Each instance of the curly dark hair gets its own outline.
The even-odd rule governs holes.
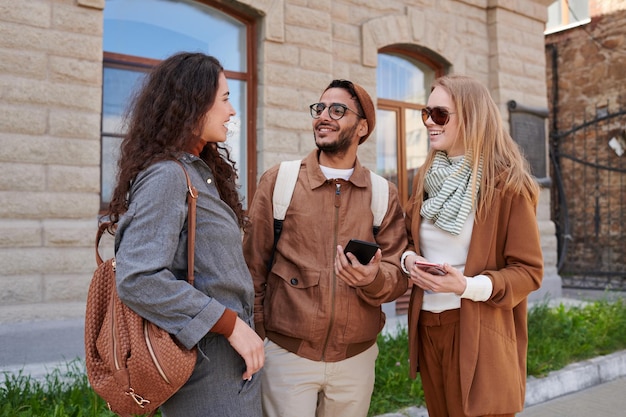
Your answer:
[[[225,70],[216,58],[200,53],[183,52],[173,55],[156,66],[146,77],[142,87],[133,98],[125,119],[128,128],[121,145],[117,181],[106,215],[113,227],[128,208],[127,196],[132,182],[140,171],[159,161],[176,159],[185,150],[192,148],[192,144],[197,143],[199,129],[207,112],[215,102],[220,74]],[[237,191],[235,161],[231,159],[229,150],[221,144],[209,143],[202,150],[199,156],[212,170],[221,199],[231,207],[237,216],[240,227],[244,227],[247,221],[240,197]]]

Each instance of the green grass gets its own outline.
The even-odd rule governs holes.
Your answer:
[[[368,415],[372,416],[389,412],[412,406],[424,405],[422,385],[419,377],[415,380],[409,379],[408,338],[407,328],[401,328],[394,336],[381,334],[378,338],[379,355],[376,364],[376,377],[374,390]]]
[[[104,402],[90,388],[84,370],[84,365],[78,360],[68,363],[65,369],[56,369],[47,375],[43,381],[38,380],[22,373],[14,374],[4,373],[4,380],[0,387],[0,416],[7,417],[111,417],[116,416],[107,410]]]
[[[613,302],[595,301],[581,307],[549,307],[547,303],[536,305],[529,312],[529,334],[528,375],[542,377],[571,363],[626,349],[626,304],[622,298]],[[4,373],[4,382],[0,379],[0,417],[113,417],[102,400],[91,390],[83,370],[85,366],[78,360],[68,364],[65,369],[54,370],[42,381],[34,380],[29,375]],[[376,381],[369,414],[371,416],[392,412],[411,406],[424,406],[423,393],[419,376],[415,381],[409,378],[407,331],[401,328],[395,335],[380,335],[378,339],[379,355],[376,366]]]
[[[544,376],[549,372],[560,369],[568,364],[621,350],[626,348],[626,305],[624,299],[619,299],[614,302],[602,301],[597,301],[582,307],[566,307],[562,305],[555,308],[550,308],[545,304],[535,306],[529,313],[529,347],[527,368],[528,374],[539,377]]]

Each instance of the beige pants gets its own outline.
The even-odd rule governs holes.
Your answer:
[[[366,417],[368,412],[375,379],[375,363],[379,348],[375,344],[359,355],[337,362],[328,362],[314,361],[300,357],[265,339],[265,363],[262,374],[263,413],[265,417]]]

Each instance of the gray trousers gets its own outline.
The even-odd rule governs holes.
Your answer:
[[[210,334],[199,342],[198,360],[190,379],[177,393],[161,406],[162,417],[262,417],[261,394],[261,379],[259,373],[255,374],[251,381],[242,380],[242,376],[245,369],[245,362],[237,352],[231,347],[226,338],[220,335]]]

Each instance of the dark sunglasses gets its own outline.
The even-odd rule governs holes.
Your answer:
[[[446,125],[449,122],[451,114],[456,114],[449,112],[445,107],[434,107],[432,108],[426,107],[421,109],[421,114],[424,125],[429,117],[430,117],[435,124],[442,126]]]
[[[328,106],[323,103],[314,103],[309,106],[311,115],[314,119],[318,119],[326,108],[328,107],[328,111],[330,118],[334,120],[338,120],[342,118],[345,114],[346,110],[349,110],[357,115],[362,118],[365,118],[361,114],[349,108],[345,105],[340,103],[332,103]]]

